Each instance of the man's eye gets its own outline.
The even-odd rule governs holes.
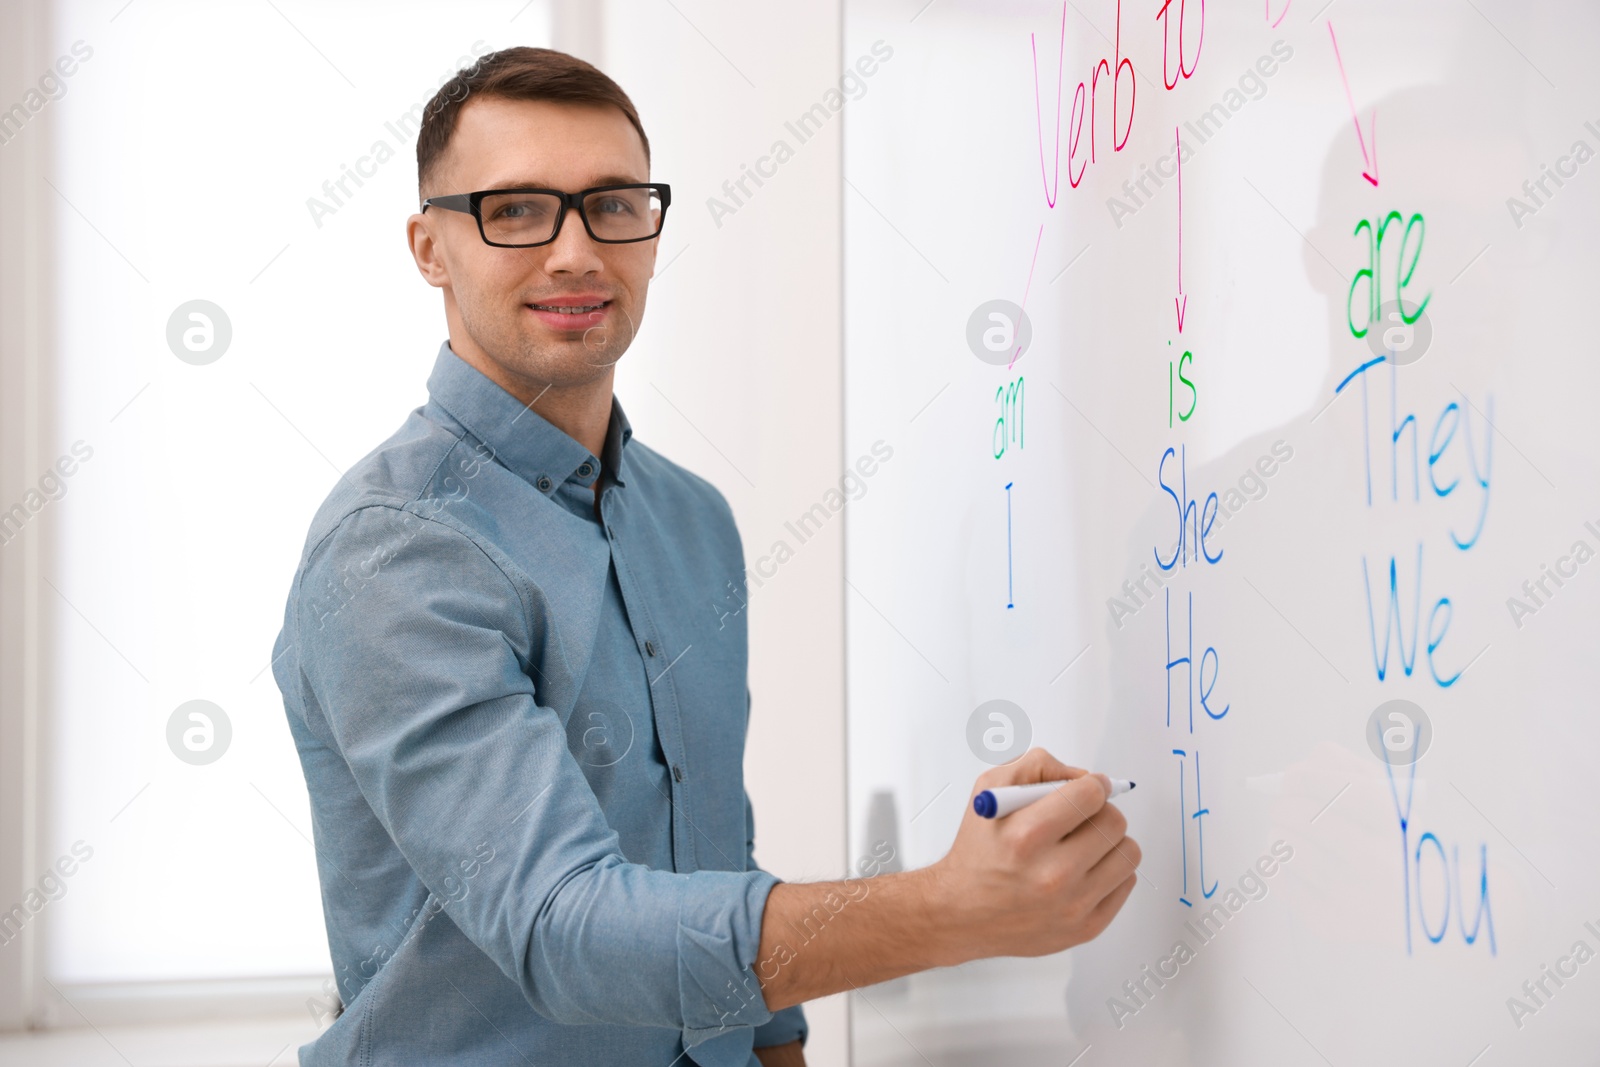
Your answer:
[[[517,202],[504,205],[496,209],[492,217],[503,219],[522,219],[535,218],[547,214],[547,209],[542,205],[530,202]]]

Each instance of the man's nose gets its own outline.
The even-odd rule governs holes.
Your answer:
[[[589,235],[582,219],[575,208],[569,208],[556,238],[549,246],[545,266],[548,273],[560,272],[582,274],[598,271],[604,266],[598,245]]]

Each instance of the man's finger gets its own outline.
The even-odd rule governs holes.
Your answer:
[[[1099,936],[1115,917],[1128,898],[1137,882],[1137,875],[1130,873],[1095,906],[1083,926],[1083,931],[1091,939]]]
[[[1084,876],[1084,883],[1094,899],[1099,899],[1113,890],[1135,870],[1142,859],[1142,851],[1136,841],[1125,835],[1113,842],[1108,842],[1105,851]]]
[[[1033,748],[1020,763],[1024,776],[1018,778],[1016,784],[1027,784],[1050,781],[1073,780],[1087,773],[1084,769],[1067,765],[1042,748]],[[1033,757],[1030,763],[1027,757]]]
[[[1126,818],[1116,806],[1108,803],[1092,816],[1084,821],[1067,836],[1064,843],[1070,850],[1073,862],[1080,875],[1085,874],[1099,863],[1125,839],[1127,827]]]
[[[994,789],[999,785],[1033,785],[1039,782],[1052,782],[1073,781],[1088,774],[1082,767],[1067,765],[1044,749],[1030,749],[1017,760],[978,775],[978,789]],[[1108,786],[1111,779],[1106,779]]]
[[[1105,806],[1110,791],[1109,780],[1103,775],[1084,773],[1051,791],[1049,795],[1004,817],[1012,822],[1012,830],[1031,836],[1035,834],[1058,841],[1076,830]]]
[[[1014,762],[985,772],[978,779],[979,789],[1001,786],[1076,779],[1088,773],[1085,769],[1064,764],[1043,748],[1034,747]]]

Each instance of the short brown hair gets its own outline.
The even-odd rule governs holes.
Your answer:
[[[445,83],[425,108],[416,148],[418,169],[419,194],[449,144],[460,108],[476,93],[516,100],[547,100],[576,104],[609,105],[619,108],[641,138],[648,164],[650,157],[649,142],[632,101],[618,84],[592,64],[569,54],[546,48],[518,46],[486,54]]]

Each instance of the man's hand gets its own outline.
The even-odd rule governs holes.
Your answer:
[[[919,971],[985,957],[1047,955],[1089,940],[1105,929],[1132,891],[1142,852],[1126,833],[1126,820],[1109,799],[1110,779],[1062,764],[1037,747],[1012,764],[983,773],[971,793],[998,786],[1070,779],[1052,795],[997,820],[982,819],[968,805],[950,853],[928,868],[840,882],[779,883],[768,893],[763,914],[757,972],[768,1009],[775,1011],[797,1003]]]
[[[1038,747],[1014,763],[981,774],[971,795],[994,787],[1071,779],[1052,794],[1006,816],[991,820],[978,816],[969,801],[956,839],[947,855],[927,870],[937,885],[934,898],[949,901],[956,956],[961,960],[992,956],[1037,956],[1051,954],[1095,938],[1103,931],[1131,893],[1142,854],[1137,842],[1126,836],[1127,820],[1108,800],[1111,786],[1108,777],[1062,764]]]

